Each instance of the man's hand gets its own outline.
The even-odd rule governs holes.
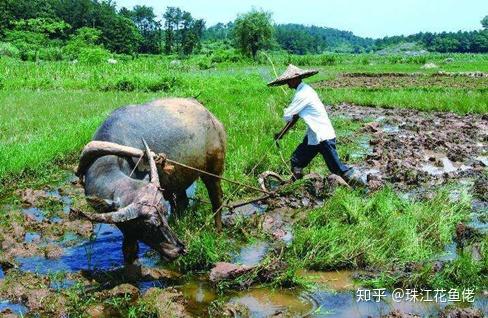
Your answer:
[[[286,133],[295,125],[299,118],[299,116],[298,115],[294,115],[291,121],[287,122],[286,126],[278,133],[277,132],[274,136],[274,140],[277,141],[281,140]]]

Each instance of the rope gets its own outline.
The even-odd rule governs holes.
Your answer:
[[[199,172],[203,174],[217,178],[233,184],[234,184],[254,190],[260,192],[270,195],[270,194],[274,194],[272,192],[268,191],[249,185],[221,176],[187,165],[170,159],[166,159],[167,162],[183,167],[187,169]]]

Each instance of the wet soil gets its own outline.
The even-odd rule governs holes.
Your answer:
[[[337,79],[327,80],[315,84],[317,88],[355,88],[381,89],[385,88],[394,89],[417,88],[430,90],[444,88],[473,89],[486,90],[488,86],[488,77],[465,76],[462,81],[454,76],[449,76],[441,74],[426,75],[422,74],[413,74],[409,73],[408,76],[401,73],[391,73],[369,74],[357,73],[338,75]]]
[[[286,316],[339,317],[401,317],[395,311],[423,316],[431,314],[435,316],[444,308],[437,304],[394,303],[390,301],[358,303],[355,299],[355,278],[360,274],[347,271],[317,272],[304,271],[300,274],[321,287],[311,291],[295,290],[274,290],[258,285],[285,267],[260,266],[271,253],[275,253],[293,240],[292,224],[304,216],[302,212],[322,205],[324,198],[338,186],[345,186],[340,178],[309,174],[301,181],[284,188],[280,196],[246,204],[224,214],[224,222],[229,227],[243,223],[244,236],[259,239],[241,247],[240,251],[231,257],[231,263],[226,268],[243,266],[261,271],[223,296],[218,294],[217,286],[209,281],[208,273],[201,277],[183,277],[166,269],[153,252],[144,245],[140,246],[141,266],[122,269],[121,234],[116,227],[70,219],[70,208],[87,209],[82,187],[71,179],[57,188],[18,191],[17,195],[22,205],[1,207],[8,212],[8,223],[0,234],[1,253],[0,258],[0,311],[4,315],[40,314],[46,316],[64,316],[71,310],[66,291],[74,288],[78,284],[91,291],[97,301],[83,310],[89,316],[117,315],[112,308],[103,302],[114,297],[124,297],[135,303],[144,299],[159,316],[175,315],[179,317],[208,316],[209,312],[226,313],[230,316],[255,317]],[[488,216],[486,165],[487,167],[488,117],[475,115],[461,116],[449,113],[422,113],[417,111],[363,107],[344,104],[328,110],[332,116],[343,116],[364,123],[363,128],[350,138],[363,137],[362,150],[354,164],[369,182],[369,191],[373,191],[388,183],[400,191],[411,193],[453,181],[461,183],[467,180],[475,195],[472,222],[459,225],[455,242],[446,248],[446,259],[439,259],[441,263],[457,257],[457,248],[477,235],[486,233]],[[477,300],[475,307],[487,311],[486,297]]]
[[[467,115],[463,116],[452,113],[440,112],[422,112],[404,109],[386,109],[370,107],[361,107],[347,104],[343,104],[330,109],[331,116],[343,116],[356,121],[370,121],[362,128],[370,137],[368,153],[358,166],[369,176],[369,180],[377,182],[381,180],[390,182],[395,188],[404,189],[428,185],[438,185],[458,178],[481,176],[488,164],[488,117],[484,115]]]

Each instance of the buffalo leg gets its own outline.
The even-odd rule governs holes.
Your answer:
[[[127,265],[131,265],[135,263],[138,258],[138,245],[137,240],[130,236],[124,233],[123,246],[122,245],[123,250],[124,262]]]
[[[189,204],[189,200],[187,196],[185,191],[177,192],[178,193],[166,191],[164,194],[165,199],[170,203],[171,210],[171,214],[175,216],[177,218],[181,216],[186,208],[187,208]]]
[[[182,216],[184,211],[186,210],[189,205],[189,200],[185,191],[180,192],[176,193],[175,197],[175,201],[176,205],[175,210],[176,215],[181,216]]]
[[[223,194],[221,186],[221,181],[215,177],[207,176],[202,176],[202,180],[206,186],[209,197],[211,202],[215,220],[215,225],[218,232],[222,231],[222,215],[221,211],[223,202],[222,203],[222,198]]]

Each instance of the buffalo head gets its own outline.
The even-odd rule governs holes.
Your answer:
[[[164,260],[170,261],[185,253],[185,247],[168,224],[166,216],[167,212],[154,157],[155,154],[151,152],[146,142],[143,140],[145,151],[134,148],[101,141],[94,141],[88,144],[83,150],[77,175],[83,177],[86,168],[97,158],[106,155],[116,155],[130,157],[146,157],[150,167],[150,180],[143,186],[138,188],[137,193],[131,193],[132,202],[124,207],[119,207],[117,203],[104,199],[90,197],[86,199],[102,213],[80,213],[86,218],[94,222],[115,224],[123,230],[124,234],[129,233],[131,237],[141,241],[159,253]]]

